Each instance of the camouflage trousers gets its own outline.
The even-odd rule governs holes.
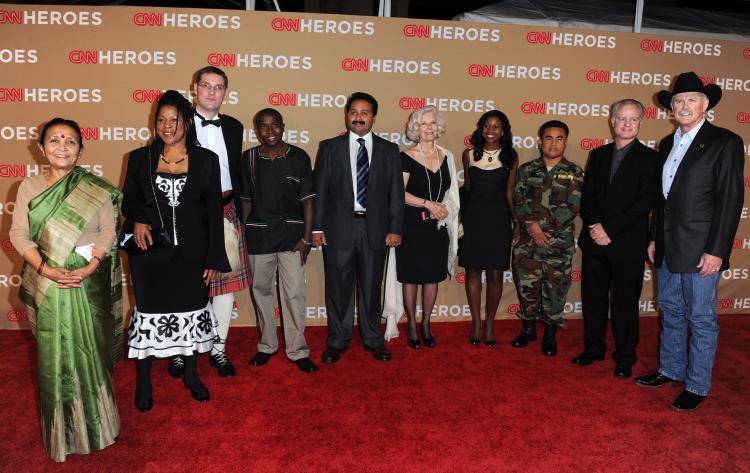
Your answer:
[[[527,320],[539,320],[545,323],[553,325],[564,326],[563,312],[567,294],[571,284],[570,278],[572,255],[569,251],[556,248],[540,248],[532,243],[528,244],[521,242],[514,248],[512,270],[521,309],[517,316]]]

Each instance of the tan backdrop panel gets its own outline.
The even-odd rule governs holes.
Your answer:
[[[245,148],[258,144],[250,125],[253,112],[267,106],[277,107],[285,117],[287,141],[303,148],[314,158],[319,141],[345,131],[342,108],[347,95],[360,89],[374,94],[381,104],[374,131],[405,148],[409,144],[402,131],[410,110],[432,103],[444,112],[449,130],[440,142],[453,151],[458,161],[480,114],[497,107],[509,116],[522,163],[537,156],[536,131],[543,121],[560,118],[572,128],[566,156],[583,165],[591,148],[610,141],[609,104],[626,96],[640,100],[648,107],[640,138],[652,147],[675,128],[666,112],[655,105],[654,94],[681,72],[694,69],[707,81],[718,83],[725,92],[721,104],[709,114],[709,120],[742,135],[750,143],[750,43],[611,32],[385,18],[208,10],[151,9],[140,7],[65,7],[2,5],[0,9],[0,100],[3,110],[0,126],[0,240],[0,328],[26,327],[25,314],[17,296],[22,260],[7,239],[18,185],[23,178],[41,172],[44,162],[36,145],[40,126],[54,116],[73,118],[84,128],[85,150],[82,164],[115,183],[121,184],[126,154],[149,140],[152,110],[161,90],[178,89],[188,97],[192,72],[208,64],[222,67],[230,77],[230,90],[222,110],[245,123]],[[750,239],[746,193],[745,205],[732,257],[733,268],[723,274],[719,304],[720,313],[750,313],[748,278]],[[458,273],[455,279],[441,284],[435,314],[438,320],[465,320],[469,315],[463,287],[464,273]],[[307,267],[309,324],[326,324],[321,252],[313,251]],[[569,317],[581,316],[579,255],[574,260],[573,284],[565,310]],[[512,318],[518,307],[510,272],[506,272],[499,317]],[[236,325],[255,325],[255,318],[247,292],[238,296]],[[643,314],[654,314],[654,276],[648,267],[640,306]],[[126,311],[133,303],[130,290]]]

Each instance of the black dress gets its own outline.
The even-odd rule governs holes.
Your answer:
[[[405,205],[402,242],[396,249],[397,280],[402,283],[421,284],[435,283],[444,280],[447,275],[447,266],[449,239],[446,225],[438,229],[437,220],[429,219],[429,213],[426,209]],[[451,184],[451,178],[446,158],[437,172],[432,172],[403,152],[399,154],[402,160],[402,171],[411,174],[405,191],[419,198],[436,201],[442,201]]]
[[[506,192],[509,173],[505,167],[489,170],[484,170],[472,165],[469,170],[470,189],[465,199],[461,203],[461,215],[464,233],[459,242],[459,265],[466,268],[502,270],[507,270],[510,266],[510,251],[512,235],[511,216],[506,197]]]

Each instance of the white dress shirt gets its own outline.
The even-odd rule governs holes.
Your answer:
[[[201,147],[206,148],[218,154],[221,174],[221,184],[222,192],[232,190],[232,185],[227,150],[221,127],[212,125],[202,126],[202,120],[198,116],[194,114],[194,120],[198,141]],[[218,115],[213,117],[204,116],[208,121],[218,117]]]
[[[674,135],[674,139],[673,146],[663,168],[662,179],[662,186],[664,198],[667,198],[677,171],[691,143],[702,126],[705,122],[704,118],[698,125],[688,132],[683,134],[682,130],[678,127]]]
[[[372,155],[373,139],[372,132],[368,132],[368,134],[362,137],[350,131],[349,134],[349,141],[350,159],[353,189],[353,193],[354,211],[366,211],[366,208],[362,207],[357,200],[357,155],[360,145],[357,140],[360,138],[365,138],[365,147],[368,153],[368,164],[371,165]]]

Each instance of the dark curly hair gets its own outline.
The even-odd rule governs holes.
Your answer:
[[[492,117],[496,117],[500,120],[502,128],[502,135],[500,139],[500,146],[501,150],[499,156],[502,165],[508,169],[512,168],[518,158],[518,154],[513,147],[513,143],[511,130],[511,126],[507,117],[504,113],[498,110],[491,110],[483,114],[477,122],[477,126],[471,137],[471,142],[473,146],[473,152],[474,160],[477,161],[481,159],[483,153],[485,141],[483,135],[483,129],[488,119]]]
[[[176,107],[178,117],[178,125],[183,127],[185,139],[186,147],[192,148],[197,146],[197,136],[193,119],[193,112],[191,104],[185,97],[175,90],[166,90],[158,101],[154,118],[154,128],[158,120],[159,113],[163,107],[168,106]],[[163,142],[159,136],[155,134],[154,142],[161,150],[163,147]]]

